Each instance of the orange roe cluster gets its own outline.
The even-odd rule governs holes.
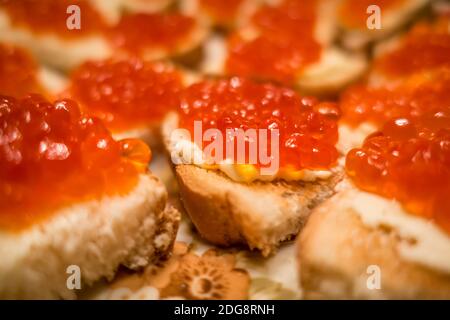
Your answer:
[[[450,231],[450,108],[446,108],[433,110],[417,118],[402,117],[388,121],[379,132],[373,134],[368,137],[361,148],[353,149],[348,153],[346,161],[346,170],[348,175],[360,189],[377,194],[387,198],[399,200],[408,212],[433,221],[449,234]]]
[[[0,95],[8,95],[20,97],[24,96],[30,93],[41,93],[42,89],[37,80],[37,72],[38,66],[32,57],[25,50],[15,47],[3,44],[0,43]]]
[[[114,46],[136,55],[145,53],[149,48],[155,50],[174,50],[183,44],[183,41],[187,41],[189,36],[195,27],[195,20],[191,17],[186,16],[178,13],[156,14],[143,14],[132,14],[123,16],[119,23],[109,31],[109,37]]]
[[[206,81],[192,85],[186,89],[181,98],[180,111],[180,127],[187,129],[194,135],[194,121],[201,121],[203,133],[209,129],[219,129],[225,139],[230,139],[236,143],[234,136],[227,134],[236,130],[261,129],[267,129],[268,142],[267,150],[270,150],[270,131],[278,129],[279,149],[280,168],[290,168],[294,170],[309,169],[328,169],[334,165],[338,156],[335,146],[338,136],[336,120],[339,116],[339,110],[334,103],[320,103],[314,98],[301,97],[293,90],[268,84],[259,84],[243,78],[234,77],[226,80]],[[249,141],[246,141],[246,153],[249,149]]]
[[[276,81],[288,85],[293,85],[299,72],[305,67],[319,60],[321,53],[321,46],[314,37],[317,13],[317,1],[286,0],[276,7],[267,5],[258,10],[252,18],[252,27],[257,32],[257,36],[249,40],[240,33],[233,34],[229,40],[229,54],[226,64],[226,69],[229,74]]]
[[[17,231],[39,222],[52,215],[57,209],[85,201],[100,199],[105,196],[124,195],[137,185],[139,174],[146,171],[151,154],[147,146],[138,140],[129,139],[117,142],[98,119],[82,116],[76,103],[70,100],[61,100],[51,103],[38,95],[31,95],[21,100],[6,96],[0,96],[0,228]]]
[[[157,62],[153,63],[147,62],[137,59],[130,59],[122,61],[107,60],[85,63],[72,73],[70,92],[71,97],[80,102],[86,112],[103,120],[109,129],[116,131],[122,131],[148,126],[162,120],[167,111],[175,109],[179,103],[179,94],[183,87],[181,74],[171,65]]]
[[[431,71],[426,75],[422,75],[408,79],[400,85],[391,87],[369,87],[365,85],[357,85],[350,88],[343,93],[340,100],[340,106],[342,110],[342,121],[352,126],[356,126],[364,122],[369,122],[379,128],[389,119],[399,117],[410,117],[414,118],[419,117],[433,109],[450,106],[450,67],[444,67],[439,69]]]
[[[71,38],[87,35],[102,31],[107,26],[101,14],[86,0],[2,0],[0,3],[0,8],[5,9],[9,16],[13,24],[19,27],[24,27],[40,34],[45,34],[49,33]],[[67,26],[67,19],[70,17],[67,11],[70,5],[75,5],[80,8],[81,18],[81,28],[77,29],[69,30]]]
[[[390,10],[393,10],[402,5],[407,1],[405,0],[343,0],[339,8],[339,16],[340,20],[346,27],[351,28],[356,28],[361,29],[366,28],[366,23],[369,16],[373,13],[372,11],[368,12],[367,11],[370,6],[375,5],[379,7],[381,11],[381,15]]]
[[[377,72],[392,78],[399,77],[405,77],[418,72],[426,72],[432,69],[445,66],[450,67],[450,34],[449,29],[450,21],[450,17],[442,17],[433,23],[421,23],[415,26],[405,37],[398,48],[386,54],[375,60],[373,69]]]

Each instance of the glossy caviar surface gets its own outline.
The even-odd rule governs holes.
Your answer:
[[[270,132],[275,129],[279,129],[279,150],[280,168],[290,168],[294,170],[309,169],[322,169],[329,168],[335,164],[338,154],[334,146],[338,137],[336,119],[339,115],[339,109],[333,103],[319,103],[315,98],[302,98],[293,90],[279,87],[269,84],[258,84],[242,78],[236,77],[226,80],[206,81],[190,86],[184,93],[181,100],[180,118],[180,126],[194,132],[194,121],[201,121],[203,132],[209,129],[218,129],[226,139],[234,139],[227,135],[227,130],[267,129],[268,145],[270,151]],[[246,153],[250,149],[246,141]]]
[[[354,149],[348,153],[346,161],[346,171],[356,185],[360,189],[400,201],[408,212],[429,219],[450,234],[450,107],[431,111],[415,119],[405,117],[392,120],[387,122],[380,131],[370,136],[366,139],[362,148]]]
[[[0,43],[0,95],[8,95],[21,97],[29,93],[39,93],[43,91],[39,84],[37,78],[37,65],[33,58],[25,51],[19,48],[3,44]]]
[[[220,0],[200,0],[200,4],[202,9],[206,11],[210,15],[211,15],[214,20],[219,23],[228,23],[235,18],[238,11],[244,0],[230,0],[226,1]]]
[[[392,77],[401,77],[410,75],[414,73],[423,72],[435,68],[445,66],[450,66],[450,18],[443,17],[433,24],[426,23],[422,23],[415,26],[405,37],[398,48],[382,56],[374,61],[374,70],[387,76]]]
[[[132,14],[123,16],[118,25],[111,29],[109,36],[112,42],[115,46],[135,54],[140,54],[148,50],[156,50],[160,49],[173,50],[182,44],[190,34],[195,26],[195,22],[193,18],[177,13],[170,13],[166,14]]]
[[[384,12],[394,9],[404,4],[407,0],[344,0],[339,8],[339,16],[342,23],[346,26],[352,28],[366,28],[366,23],[368,18],[374,11],[367,12],[369,7],[372,5],[377,5],[380,9],[382,18]]]
[[[126,194],[136,185],[139,173],[145,172],[151,156],[150,149],[142,142],[132,139],[115,142],[99,119],[82,116],[76,103],[70,100],[62,100],[51,103],[38,95],[32,95],[20,100],[5,96],[0,96],[0,228],[15,231],[21,230],[50,216],[58,209],[69,205],[100,198],[104,196]]]
[[[314,39],[314,32],[316,21],[316,1],[287,0],[277,7],[266,6],[260,9],[254,16],[252,20],[252,26],[257,32],[256,38],[247,39],[241,34],[233,34],[229,40],[229,55],[226,65],[228,73],[238,75],[277,81],[284,84],[294,84],[296,76],[304,67],[319,60],[321,52],[321,45]]]
[[[36,33],[49,34],[55,34],[66,37],[76,37],[91,34],[100,31],[105,27],[105,23],[101,14],[92,7],[88,1],[84,0],[0,0],[0,8],[4,8],[7,12],[13,24],[29,29]],[[69,6],[76,5],[80,7],[82,28],[78,29],[69,30],[67,26],[67,20],[69,16],[67,12]]]
[[[344,92],[340,101],[340,106],[342,110],[342,121],[353,126],[356,126],[364,122],[370,122],[378,128],[389,119],[397,117],[418,117],[432,109],[450,106],[450,67],[443,67],[418,76],[410,77],[404,81],[401,85],[391,87],[387,86],[374,88],[364,85],[353,86]]]
[[[162,120],[163,115],[168,111],[177,107],[179,103],[179,94],[182,89],[182,80],[181,75],[173,66],[166,64],[145,62],[138,59],[131,59],[122,61],[115,61],[111,60],[85,63],[74,72],[71,77],[72,82],[69,94],[82,105],[83,110],[103,120],[112,131],[120,131],[148,126]]]

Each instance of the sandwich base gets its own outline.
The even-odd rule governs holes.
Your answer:
[[[111,280],[120,264],[132,269],[138,269],[168,255],[172,247],[178,226],[180,215],[175,209],[166,206],[167,194],[162,184],[156,177],[149,175],[142,175],[136,188],[127,195],[107,198],[74,205],[62,209],[44,222],[17,233],[2,231],[0,235],[0,255],[2,259],[0,266],[0,299],[75,299],[77,290],[68,289],[67,280],[70,275],[67,268],[74,265],[80,268],[82,288],[104,277]]]
[[[252,249],[259,249],[264,256],[272,254],[280,243],[293,237],[298,233],[307,220],[311,209],[324,200],[334,194],[334,187],[341,179],[341,173],[335,173],[330,179],[313,182],[298,181],[294,182],[277,181],[273,182],[255,182],[248,184],[234,182],[223,174],[213,170],[208,170],[191,165],[179,165],[175,168],[181,196],[184,206],[201,236],[212,243],[221,246],[246,245]]]
[[[371,228],[365,225],[358,214],[350,209],[340,210],[343,201],[345,201],[348,193],[344,191],[330,199],[314,211],[298,240],[298,258],[301,283],[306,299],[438,299],[450,299],[450,275],[406,260],[399,255],[399,247],[402,242],[415,240],[402,238],[395,230],[386,225],[375,228]],[[369,266],[378,266],[380,280],[379,287],[368,286],[372,272]]]

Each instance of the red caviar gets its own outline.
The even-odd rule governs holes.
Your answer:
[[[387,122],[380,131],[370,136],[366,139],[362,148],[354,149],[347,154],[346,171],[356,185],[363,190],[400,201],[408,212],[432,220],[450,234],[450,107],[430,111],[415,119],[405,117],[392,120]]]
[[[279,149],[280,168],[291,168],[295,170],[306,169],[319,169],[329,168],[335,164],[338,154],[335,147],[338,137],[336,120],[340,112],[334,103],[320,103],[314,98],[302,98],[293,90],[268,84],[258,84],[242,78],[236,77],[227,80],[206,81],[195,84],[186,89],[181,99],[180,118],[180,127],[188,129],[194,135],[194,121],[201,121],[203,132],[209,129],[218,129],[226,139],[234,139],[227,136],[227,129],[256,129],[266,129],[270,144],[270,132],[275,129],[279,130]],[[247,140],[246,153],[249,150]]]
[[[38,93],[43,91],[37,80],[37,72],[38,66],[32,57],[25,50],[15,47],[3,44],[0,43],[0,95],[8,95],[20,97],[32,93]]]
[[[56,210],[62,207],[107,196],[126,194],[136,185],[139,173],[144,172],[151,155],[147,146],[138,140],[115,141],[99,119],[82,116],[76,103],[70,100],[62,100],[51,103],[38,95],[31,95],[21,100],[5,96],[0,96],[0,228],[18,231],[51,216]]]
[[[240,7],[245,0],[230,0],[226,1],[220,0],[200,0],[200,5],[217,23],[224,24],[228,23],[233,20],[236,16],[238,12]]]
[[[113,44],[118,47],[134,54],[140,54],[148,50],[174,50],[186,40],[193,30],[196,21],[192,18],[178,13],[167,13],[165,14],[132,14],[123,16],[118,25],[111,29],[110,38]]]
[[[316,41],[314,34],[317,12],[317,1],[285,0],[278,7],[264,6],[252,18],[253,26],[258,33],[256,38],[249,40],[245,39],[241,34],[234,34],[229,41],[229,55],[226,66],[228,73],[256,78],[273,80],[290,85],[294,84],[296,75],[306,66],[319,60],[321,53],[321,45]]]
[[[112,131],[122,131],[146,126],[161,120],[165,113],[178,105],[178,99],[182,86],[181,74],[173,66],[166,64],[145,62],[138,59],[131,59],[123,61],[116,61],[110,60],[85,63],[72,74],[71,81],[70,95],[80,103],[86,112],[102,119]]]
[[[400,85],[391,87],[381,87],[373,88],[362,85],[357,85],[346,90],[341,98],[340,105],[343,115],[342,119],[345,123],[356,126],[364,122],[369,122],[380,128],[388,119],[399,117],[418,117],[432,109],[450,106],[450,68],[446,67],[415,77],[410,77]]]
[[[4,8],[7,12],[13,24],[18,26],[27,28],[33,32],[41,34],[55,34],[66,37],[75,37],[87,35],[101,31],[106,25],[102,16],[87,0],[2,0],[0,3],[0,8]],[[71,14],[66,11],[70,5],[76,5],[80,8],[81,16],[81,28],[77,29],[69,30],[67,26],[67,20]]]
[[[398,48],[391,52],[382,56],[374,61],[374,70],[391,77],[401,77],[443,66],[450,66],[450,34],[449,30],[450,22],[450,18],[442,18],[432,24],[423,23],[416,26],[406,35]]]

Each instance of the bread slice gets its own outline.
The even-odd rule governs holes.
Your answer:
[[[342,174],[338,167],[329,179],[312,182],[298,181],[285,181],[241,183],[230,179],[224,174],[216,170],[209,170],[193,165],[176,165],[175,170],[181,198],[184,206],[191,219],[202,237],[214,244],[222,246],[245,245],[253,249],[260,250],[265,257],[273,253],[280,243],[293,237],[299,232],[309,215],[311,209],[319,203],[334,194],[334,186],[341,180]],[[176,114],[169,114],[163,123],[162,132],[164,141],[167,151],[171,152],[172,146],[170,138],[172,131],[178,127],[178,119]]]
[[[401,206],[383,198],[350,189],[340,192],[315,209],[298,240],[298,255],[301,283],[306,298],[347,299],[450,299],[450,237],[431,223],[425,220],[405,213],[399,213]],[[367,286],[367,282],[372,283],[370,277],[375,270],[373,266],[379,270],[380,287]],[[358,209],[349,204],[355,201],[362,201]],[[367,200],[372,198],[377,199],[375,203]],[[364,209],[363,215],[357,210]],[[369,212],[374,211],[375,215]]]
[[[381,7],[381,29],[377,30],[378,29],[371,30],[365,27],[363,28],[352,28],[347,26],[345,22],[339,19],[339,23],[343,31],[341,41],[344,46],[349,49],[360,49],[375,41],[388,37],[406,25],[422,10],[432,1],[428,0],[407,0],[409,1],[404,1],[393,9],[384,10]],[[369,18],[369,14],[366,16]]]
[[[178,211],[166,205],[167,194],[163,185],[157,178],[151,175],[141,175],[137,186],[128,195],[104,198],[100,200],[77,204],[61,209],[44,222],[17,233],[4,231],[0,231],[0,299],[53,299],[58,298],[71,299],[76,297],[76,290],[69,290],[65,284],[70,275],[66,271],[69,266],[76,265],[81,269],[82,286],[89,285],[103,277],[111,278],[119,266],[123,265],[131,269],[138,269],[165,256],[170,252],[178,226],[180,216]]]

